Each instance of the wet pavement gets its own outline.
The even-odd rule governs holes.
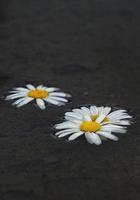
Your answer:
[[[1,95],[0,100],[0,200],[54,200],[59,198],[69,200],[88,200],[92,199],[96,200],[103,199],[125,200],[140,199],[140,194],[139,190],[140,182],[140,127],[139,123],[140,119],[140,58],[139,54],[140,50],[140,14],[139,10],[140,4],[138,0],[131,1],[125,0],[105,0],[73,0],[69,1],[59,0],[30,0],[26,1],[16,0],[5,1],[0,3],[0,86]],[[54,132],[53,125],[63,120],[64,112],[76,107],[89,104],[104,105],[128,109],[129,113],[134,116],[134,123],[128,130],[128,134],[119,137],[119,142],[106,141],[102,146],[89,145],[82,137],[70,143],[63,139],[58,139],[54,137]],[[11,102],[4,101],[4,97],[11,88],[17,86],[23,86],[28,83],[37,85],[42,84],[61,88],[63,91],[71,93],[73,97],[71,102],[65,106],[61,107],[49,106],[44,112],[35,107],[32,103],[20,109],[11,106]]]

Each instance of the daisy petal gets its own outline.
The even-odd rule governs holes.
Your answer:
[[[82,120],[76,119],[72,117],[68,116],[65,116],[65,119],[68,121],[79,124],[83,121]]]
[[[106,116],[104,114],[100,114],[98,118],[96,120],[97,123],[101,123],[104,119]]]
[[[27,89],[27,91],[16,91],[18,90],[9,91],[10,94],[19,94],[28,95],[26,94],[30,91]]]
[[[90,110],[86,107],[81,107],[81,109],[85,115],[90,116],[91,115]]]
[[[91,106],[90,109],[91,115],[98,115],[98,110],[96,106]]]
[[[75,112],[67,112],[66,111],[65,116],[67,116],[80,120],[82,120],[82,116],[79,114],[73,113]]]
[[[14,88],[15,92],[16,91],[28,92],[29,90],[29,89],[21,87]]]
[[[131,125],[131,122],[127,120],[121,120],[115,121],[114,119],[114,123],[112,120],[111,123],[114,124],[118,125],[122,125],[126,126]]]
[[[38,88],[36,89],[40,90],[44,89],[43,85],[40,85],[36,87]]]
[[[110,132],[122,133],[126,133],[126,129],[125,128],[127,127],[123,127],[116,125],[109,124],[107,125],[102,126],[101,131]]]
[[[51,88],[47,88],[48,93],[49,92],[52,92],[60,90],[59,88],[53,87],[49,87]]]
[[[91,121],[91,114],[89,109],[85,107],[81,107],[81,111],[83,112],[83,116],[86,122],[87,121]]]
[[[77,130],[79,129],[70,128],[68,129],[67,129],[59,131],[55,134],[56,136],[62,134],[62,133],[71,132],[71,133],[79,131]]]
[[[115,117],[119,115],[126,114],[128,112],[125,110],[116,110],[112,112],[107,116],[110,117]]]
[[[103,113],[104,107],[102,106],[100,107],[98,107],[98,115],[104,114]]]
[[[73,109],[72,111],[80,116],[83,116],[83,111],[82,113],[81,109]]]
[[[109,120],[109,121],[113,122],[111,121],[116,121],[125,119],[129,119],[133,118],[129,115],[125,114],[119,114],[121,115],[112,116],[108,116],[110,117],[107,116]]]
[[[100,145],[102,142],[99,136],[93,133],[85,133],[85,136],[88,142],[88,143],[93,144],[93,143],[97,145]]]
[[[70,96],[72,95],[61,92],[52,92],[54,93],[50,93],[50,96],[65,97],[72,97]]]
[[[21,98],[15,101],[12,105],[16,105],[20,103],[26,99],[26,97],[22,98]]]
[[[83,134],[84,133],[80,131],[80,132],[75,133],[71,135],[68,139],[70,141],[75,140],[75,139]]]
[[[49,99],[44,99],[45,101],[55,105],[60,106],[64,105],[66,104],[52,99],[48,98]]]
[[[57,129],[64,129],[73,128],[77,128],[77,124],[67,121],[59,124],[56,124],[55,127]]]
[[[10,100],[20,98],[25,96],[25,94],[17,94],[19,93],[15,94],[9,95],[6,97],[6,100]]]
[[[44,101],[41,99],[36,99],[36,102],[40,109],[44,110],[46,107]]]
[[[64,137],[66,136],[74,133],[78,131],[77,130],[73,131],[69,130],[69,131],[63,133],[58,136],[59,138]]]
[[[31,90],[35,90],[35,87],[33,85],[29,84],[27,84],[26,87]]]
[[[68,100],[64,98],[60,97],[50,97],[49,99],[51,100],[63,102],[68,102]]]
[[[97,134],[98,134],[112,140],[117,141],[118,141],[118,137],[117,137],[114,135],[108,132],[98,131]]]
[[[103,110],[103,114],[106,116],[110,113],[111,109],[111,107],[105,107]]]
[[[23,105],[27,104],[33,100],[33,98],[30,98],[26,97],[25,100],[24,100],[17,104],[17,106],[18,108],[23,106]]]

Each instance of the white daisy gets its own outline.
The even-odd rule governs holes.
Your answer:
[[[130,119],[133,118],[129,115],[128,115],[126,110],[116,110],[111,112],[111,107],[107,107],[101,106],[103,107],[90,106],[90,108],[84,107],[73,109],[72,112],[66,112],[65,115],[65,121],[62,123],[55,125],[56,130],[57,129],[63,129],[56,133],[56,135],[60,138],[66,136],[71,135],[68,139],[69,141],[74,140],[80,136],[85,135],[86,140],[91,144],[95,143],[93,144],[99,145],[101,144],[103,139],[110,139],[116,141],[118,141],[118,137],[112,134],[113,132],[116,133],[126,133],[126,126],[131,124],[130,123]]]
[[[46,107],[45,103],[48,103],[53,104],[59,106],[63,105],[69,101],[64,97],[70,97],[71,95],[61,92],[58,91],[60,90],[59,88],[51,87],[46,87],[42,85],[35,87],[33,85],[29,84],[25,86],[27,87],[20,87],[14,88],[14,90],[9,92],[12,93],[6,97],[6,100],[13,100],[18,99],[12,104],[18,107],[20,107],[34,100],[35,100],[40,109],[45,109]]]

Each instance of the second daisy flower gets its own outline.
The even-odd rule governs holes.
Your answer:
[[[40,109],[45,109],[46,107],[45,103],[48,103],[53,104],[59,106],[63,105],[69,101],[65,98],[67,97],[71,97],[71,95],[58,91],[60,90],[59,88],[51,87],[46,87],[42,85],[40,85],[36,87],[30,84],[29,84],[25,86],[27,87],[19,87],[12,89],[14,90],[9,92],[12,93],[6,97],[6,100],[13,100],[18,99],[12,104],[15,105],[18,107],[20,107],[26,104],[27,104],[32,101],[35,100]]]
[[[86,140],[91,144],[93,144],[100,145],[104,139],[110,139],[116,141],[118,140],[118,137],[111,133],[126,133],[126,126],[131,124],[130,123],[130,119],[133,118],[129,115],[128,115],[126,110],[116,110],[111,112],[111,107],[103,107],[90,106],[90,108],[84,107],[73,109],[72,112],[66,112],[65,115],[65,121],[62,123],[55,125],[55,128],[59,130],[59,129],[63,129],[58,132],[55,134],[59,137],[64,137],[70,135],[68,139],[69,141],[74,140],[80,136],[85,135]]]

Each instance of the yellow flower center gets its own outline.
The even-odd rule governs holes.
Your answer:
[[[48,92],[45,90],[41,90],[35,89],[37,90],[33,90],[29,91],[28,96],[35,99],[41,98],[41,99],[49,97],[48,96]]]
[[[94,121],[86,121],[82,122],[80,126],[80,130],[84,132],[94,132],[94,133],[99,130],[100,130],[101,126],[100,124]]]
[[[100,130],[102,125],[100,123],[96,122],[96,119],[100,116],[98,115],[93,115],[92,117],[91,115],[91,120],[93,121],[83,121],[80,125],[80,130],[84,132],[94,132],[95,133]],[[102,122],[103,123],[104,122],[105,123],[109,122],[108,116],[107,118],[106,116]]]
[[[98,115],[94,115],[92,116],[91,117],[92,121],[96,121],[96,119],[100,116]],[[102,122],[109,122],[109,120],[106,116]]]

